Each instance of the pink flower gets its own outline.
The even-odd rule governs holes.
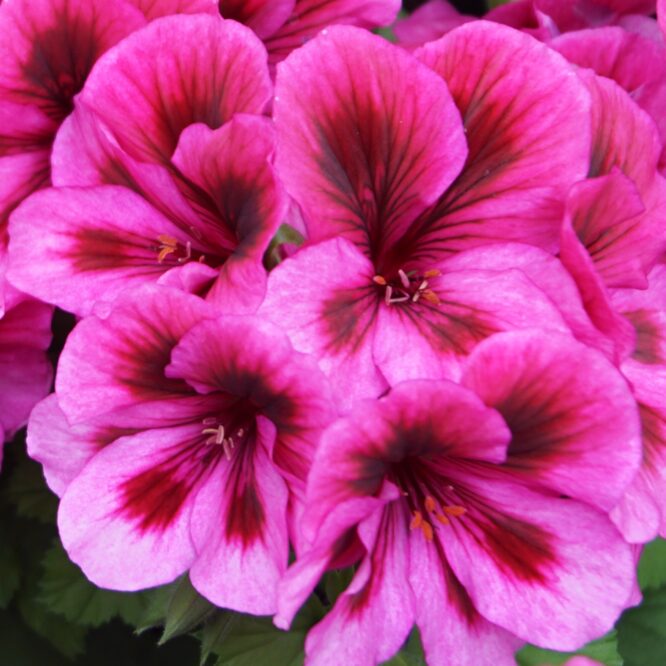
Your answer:
[[[301,206],[311,245],[272,271],[262,311],[287,331],[299,350],[318,355],[345,405],[357,395],[378,395],[397,379],[456,376],[459,358],[485,337],[500,330],[538,326],[565,330],[560,311],[518,270],[488,271],[455,267],[455,254],[485,245],[517,240],[555,251],[564,193],[587,173],[589,161],[589,96],[563,59],[537,42],[512,30],[480,22],[462,27],[417,54],[427,66],[382,40],[352,28],[332,28],[296,52],[279,68],[274,109],[278,138],[277,168],[287,190]],[[513,246],[514,261],[520,261],[521,246]]]
[[[0,32],[3,36],[0,46],[0,174],[0,228],[4,225],[11,210],[33,191],[50,184],[50,149],[58,127],[72,110],[74,97],[81,89],[95,61],[108,49],[129,34],[145,25],[145,19],[135,8],[122,0],[111,2],[104,0],[13,0],[0,8]]]
[[[264,46],[247,28],[215,16],[165,17],[127,39],[99,62],[77,101],[77,110],[61,129],[54,152],[54,183],[60,187],[36,194],[15,212],[11,221],[12,281],[35,296],[83,316],[91,312],[97,301],[111,301],[126,288],[159,279],[202,293],[216,280],[212,295],[227,312],[253,312],[263,297],[266,275],[260,260],[289,205],[270,165],[274,141],[271,122],[261,116],[271,93]],[[160,53],[159,61],[145,54]]]
[[[327,385],[313,360],[293,351],[285,335],[257,318],[221,316],[198,298],[166,287],[146,287],[120,300],[106,320],[88,317],[72,332],[60,361],[57,383],[57,402],[51,397],[36,410],[29,428],[29,453],[45,465],[47,479],[62,495],[58,519],[60,535],[70,556],[96,585],[128,591],[165,583],[187,570],[195,587],[217,605],[257,614],[270,614],[276,610],[276,586],[286,567],[292,514],[300,511],[307,471],[320,432],[333,418]],[[60,462],[65,446],[77,464]]]
[[[226,18],[237,20],[251,27],[265,43],[269,54],[269,61],[272,66],[287,57],[291,51],[301,46],[327,26],[338,24],[345,24],[368,28],[374,28],[392,23],[400,9],[401,4],[400,0],[333,0],[219,0],[220,13]]]
[[[572,650],[610,629],[634,591],[633,553],[604,512],[620,499],[640,463],[640,436],[637,409],[625,380],[603,356],[564,336],[535,332],[500,333],[479,344],[465,363],[461,386],[445,381],[411,381],[396,385],[384,399],[362,402],[324,433],[309,478],[304,530],[309,543],[282,581],[277,625],[286,627],[325,569],[360,561],[353,580],[326,617],[309,633],[306,643],[307,663],[372,665],[390,658],[400,647],[415,622],[419,628],[429,664],[512,664],[517,638],[558,650]]]

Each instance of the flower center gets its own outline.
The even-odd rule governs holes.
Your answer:
[[[440,299],[430,287],[430,280],[441,275],[439,270],[429,270],[420,275],[417,271],[406,271],[399,269],[395,278],[390,280],[381,275],[376,275],[372,278],[374,283],[384,288],[384,302],[389,306],[402,303],[417,303],[421,300],[434,305],[439,305]]]
[[[166,234],[160,234],[157,239],[158,243],[154,248],[157,253],[157,260],[160,264],[164,262],[168,259],[174,260],[180,264],[193,260],[203,263],[206,261],[206,256],[200,252],[192,248],[192,241],[188,241],[182,242],[171,236]]]
[[[202,431],[202,435],[209,435],[204,444],[211,446],[221,447],[227,460],[231,460],[233,451],[245,441],[249,429],[242,427],[236,427],[226,428],[214,416],[203,420],[204,429]]]
[[[451,525],[451,519],[462,517],[467,513],[467,509],[456,501],[455,490],[452,485],[444,483],[435,483],[433,479],[425,478],[424,474],[416,474],[411,465],[407,465],[403,462],[400,466],[395,468],[393,478],[400,489],[409,509],[411,515],[410,530],[419,529],[427,541],[432,541],[434,537],[434,527]]]

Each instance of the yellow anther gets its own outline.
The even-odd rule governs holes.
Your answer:
[[[421,527],[424,522],[421,512],[415,511],[412,519],[410,525],[411,530]]]
[[[433,530],[431,525],[426,521],[424,521],[421,526],[421,529],[427,541],[432,541],[433,539]]]

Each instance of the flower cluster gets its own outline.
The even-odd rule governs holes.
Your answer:
[[[2,241],[0,351],[0,432],[11,435],[51,383],[44,354],[52,305],[78,317],[59,359],[54,392],[35,406],[28,425],[28,450],[61,500],[57,524],[67,553],[96,585],[130,591],[167,583],[187,571],[197,591],[220,607],[270,617],[285,630],[327,571],[348,568],[352,581],[306,638],[307,664],[373,666],[394,656],[417,625],[429,664],[504,666],[524,642],[571,651],[611,629],[622,610],[640,600],[635,580],[635,546],[666,532],[666,182],[666,47],[650,1],[518,0],[476,21],[435,0],[396,26],[397,45],[367,29],[391,23],[401,5],[394,0],[219,0],[7,0],[0,7],[0,206]]]

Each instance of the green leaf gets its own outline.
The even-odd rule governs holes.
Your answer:
[[[576,652],[565,653],[547,650],[529,645],[523,648],[516,656],[517,661],[520,666],[559,666],[575,655],[581,655],[586,656],[608,666],[622,666],[622,660],[617,648],[617,635],[614,631],[601,638],[590,643],[580,650]]]
[[[24,454],[17,461],[8,480],[5,492],[8,500],[15,506],[17,514],[22,517],[36,519],[44,523],[55,524],[58,501],[56,497],[48,488],[44,479],[41,467],[38,463],[30,459]]]
[[[666,540],[658,538],[645,546],[641,556],[638,568],[638,578],[640,586],[643,591],[650,589],[656,589],[666,585]]]
[[[425,658],[418,628],[414,628],[405,644],[398,654],[388,661],[383,662],[382,666],[426,666]]]
[[[256,666],[260,664],[270,664],[270,666],[302,666],[304,658],[304,641],[308,630],[321,619],[324,613],[323,607],[316,597],[312,596],[297,615],[290,631],[286,632],[275,627],[270,618],[234,613],[228,621],[230,627],[221,633],[221,640],[208,648],[218,656],[217,666]]]
[[[216,607],[196,591],[189,580],[189,576],[184,576],[175,590],[170,600],[167,610],[164,630],[159,642],[160,646],[173,637],[188,633],[200,625],[215,612]]]
[[[0,611],[0,629],[1,663],[11,666],[71,666],[71,662],[56,651],[44,640],[30,630],[21,620],[17,613],[6,611]]]
[[[305,240],[301,233],[291,226],[285,223],[281,225],[275,235],[272,239],[264,255],[263,263],[266,268],[270,270],[279,264],[284,259],[280,251],[280,247],[285,244],[289,244],[298,246],[302,245]]]
[[[625,611],[618,624],[618,643],[619,651],[624,659],[625,666],[663,666],[666,662],[666,585],[656,590],[647,590],[644,594],[644,599],[640,606]]]
[[[71,659],[84,652],[86,628],[71,624],[61,617],[49,612],[36,600],[23,594],[18,601],[18,606],[23,620],[27,626],[50,643],[58,652]]]
[[[5,608],[9,603],[18,589],[20,584],[20,568],[17,556],[9,541],[5,539],[3,534],[0,543],[0,609]]]
[[[143,613],[135,624],[137,635],[155,627],[164,625],[166,618],[168,607],[171,599],[182,579],[180,578],[172,583],[145,591],[144,594],[146,599],[147,605]]]
[[[349,585],[355,573],[353,566],[348,568],[335,570],[327,572],[324,577],[324,586],[327,599],[332,606],[339,596]]]
[[[216,647],[222,645],[232,630],[234,617],[238,614],[231,611],[220,610],[207,620],[203,628],[201,635],[201,653],[200,664],[202,666],[206,663]]]
[[[88,581],[78,567],[70,561],[62,546],[56,542],[46,553],[42,562],[43,572],[39,585],[39,601],[50,611],[64,617],[67,621],[80,625],[93,627],[98,626],[118,616],[133,627],[139,623],[149,603],[146,593],[124,593],[100,589]]]

